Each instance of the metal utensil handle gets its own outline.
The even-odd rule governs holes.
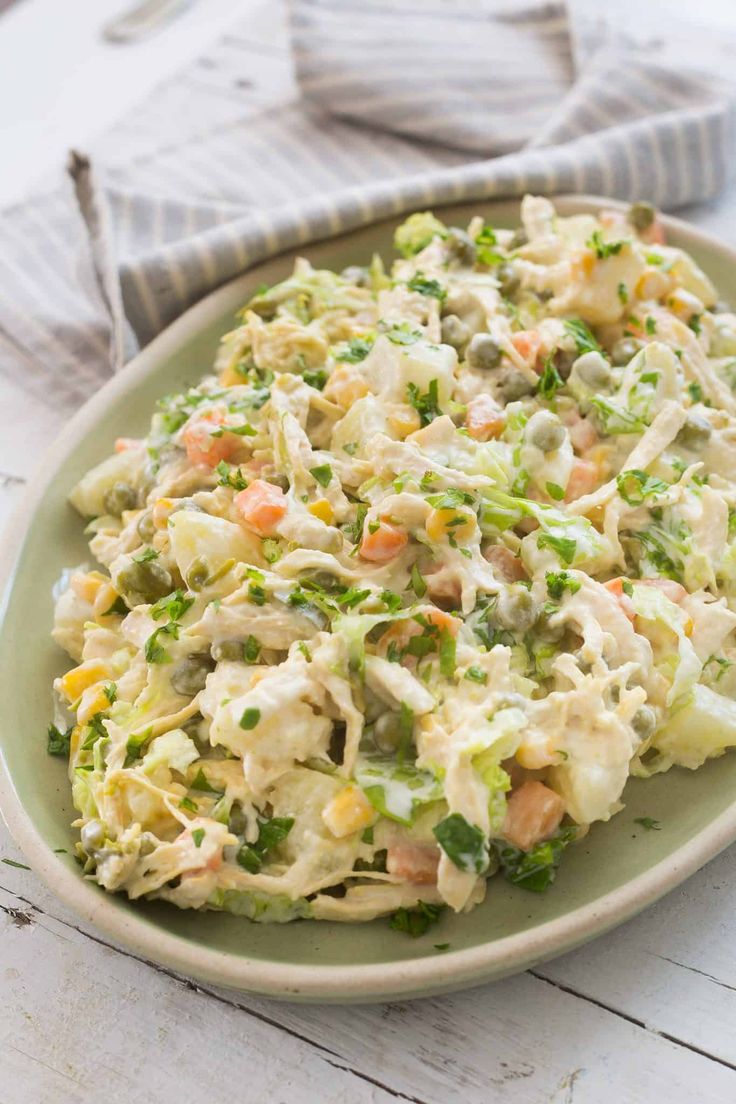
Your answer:
[[[194,1],[192,0],[144,0],[121,16],[116,17],[104,26],[102,30],[103,37],[112,42],[119,43],[132,43],[153,34],[178,15]]]

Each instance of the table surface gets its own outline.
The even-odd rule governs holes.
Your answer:
[[[218,1103],[234,1099],[275,1104],[388,1101],[529,1104],[646,1104],[666,1098],[669,1104],[736,1100],[736,958],[733,951],[736,907],[736,847],[731,848],[646,913],[586,947],[509,980],[448,997],[411,1002],[346,1008],[280,1004],[195,984],[112,944],[70,913],[29,870],[4,828],[0,830],[0,1104],[91,1104],[103,1098],[128,1104]],[[0,385],[3,430],[0,440],[0,522],[7,522],[60,419],[52,409],[29,409],[26,392],[4,381]],[[205,26],[195,6],[176,31],[145,46],[147,63],[170,65],[169,46],[175,43],[180,62],[194,54],[223,27],[220,0],[207,0],[216,16]],[[62,6],[51,0],[27,0],[7,16],[18,50],[36,18],[56,19]],[[273,85],[274,67],[286,70],[284,50],[254,51],[248,68],[254,101]],[[51,146],[43,157],[33,143],[33,165],[5,185],[8,197],[20,196],[30,179],[51,175],[62,147]],[[696,214],[698,222],[731,238],[736,237],[736,194]],[[101,130],[128,105],[122,99],[83,123]],[[28,137],[17,133],[5,143],[7,161],[13,141],[20,160]],[[64,141],[74,139],[74,103],[63,121]],[[137,71],[134,49],[116,64]],[[120,5],[97,0],[101,19]],[[0,18],[0,73],[7,43]],[[87,77],[92,82],[104,65],[94,62]],[[40,119],[44,96],[36,89]]]

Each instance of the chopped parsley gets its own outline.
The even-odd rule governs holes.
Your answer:
[[[439,404],[438,387],[438,380],[434,379],[429,382],[427,393],[421,393],[417,385],[411,381],[407,385],[407,402],[419,413],[422,426],[430,424],[434,419],[442,414]]]
[[[538,382],[537,392],[540,397],[548,401],[552,399],[558,390],[564,386],[564,382],[561,377],[554,363],[554,354],[550,354],[545,360],[543,365],[543,369]]]
[[[373,342],[362,338],[352,338],[346,345],[335,352],[335,359],[340,362],[351,363],[358,363],[364,360],[368,355],[372,348]]]
[[[548,594],[553,599],[559,601],[566,590],[571,594],[574,594],[581,589],[581,583],[564,570],[559,572],[547,572],[545,576]]]
[[[459,870],[480,874],[488,868],[488,856],[485,836],[481,829],[470,823],[460,813],[452,813],[433,828],[433,833],[443,851]]]
[[[164,616],[168,616],[170,621],[179,621],[181,618],[194,603],[194,597],[187,597],[181,589],[178,589],[158,601],[151,607],[150,616],[155,620],[159,620]]]
[[[548,548],[555,552],[559,558],[563,562],[568,565],[572,564],[577,548],[577,543],[575,539],[561,536],[549,532],[545,532],[540,534],[537,540],[537,547],[540,549]]]
[[[598,259],[604,259],[619,254],[626,243],[624,240],[609,242],[604,241],[601,230],[597,229],[586,242],[586,246],[594,251]]]
[[[442,302],[447,296],[447,292],[436,279],[426,277],[419,271],[409,280],[407,285],[408,289],[429,297],[435,298]]]
[[[70,741],[74,726],[72,725],[62,732],[56,725],[52,724],[48,726],[47,737],[47,752],[51,755],[68,757],[70,752]]]
[[[431,926],[439,920],[442,910],[442,906],[419,902],[416,906],[410,909],[403,907],[397,910],[390,919],[390,927],[395,931],[405,933],[414,939],[425,934]]]
[[[200,848],[205,836],[205,831],[202,827],[192,830],[191,836],[196,848]]]
[[[162,638],[168,636],[175,640],[179,640],[179,625],[173,621],[159,627],[146,639],[144,650],[146,661],[152,664],[162,664],[172,661],[162,642]]]
[[[487,672],[483,671],[480,667],[474,665],[465,670],[464,678],[468,680],[486,686],[488,677]]]
[[[240,719],[239,726],[246,731],[254,729],[258,724],[261,718],[261,713],[260,709],[252,707],[248,707],[244,711]]]
[[[616,478],[617,487],[619,494],[628,505],[638,506],[644,503],[645,499],[653,495],[664,493],[669,489],[669,485],[661,479],[649,475],[644,471],[636,469],[630,469],[619,473]]]
[[[323,464],[310,469],[310,473],[319,484],[321,486],[325,488],[329,485],[333,477],[333,472],[331,466],[328,464]]]
[[[269,852],[287,838],[294,824],[294,817],[273,817],[259,820],[259,832],[257,840],[253,844],[243,843],[239,849],[236,856],[238,864],[249,872],[255,874],[259,872]]]
[[[564,321],[564,327],[567,333],[574,338],[577,351],[579,355],[592,351],[603,352],[602,348],[589,328],[582,320],[576,319],[568,319]]]
[[[660,822],[653,818],[646,816],[635,818],[634,823],[638,824],[648,830],[661,830],[661,826]]]

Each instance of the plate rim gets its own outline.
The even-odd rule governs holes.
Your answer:
[[[119,908],[114,898],[59,861],[24,808],[0,746],[0,809],[12,838],[49,889],[79,916],[139,956],[180,973],[236,990],[283,999],[343,1003],[417,997],[452,991],[495,980],[566,952],[622,923],[672,890],[736,839],[736,801],[672,854],[630,880],[589,903],[531,928],[469,948],[397,962],[356,965],[296,965],[246,957],[206,947],[158,927],[144,915]],[[351,238],[370,228],[398,221],[402,216],[378,220],[281,251],[215,289],[172,322],[80,408],[41,458],[24,497],[6,523],[0,557],[0,630],[20,565],[20,552],[42,496],[80,438],[94,426],[97,418],[136,384],[155,375],[160,362],[198,334],[237,297],[240,286],[249,283],[265,266],[318,245]],[[679,218],[663,214],[662,223],[692,244],[701,245],[736,265],[736,250]],[[604,207],[624,211],[627,205],[621,201],[592,195],[567,194],[551,196],[560,214],[590,213]],[[484,208],[520,202],[510,197],[469,200],[435,206],[437,210]]]

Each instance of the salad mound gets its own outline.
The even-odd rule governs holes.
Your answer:
[[[84,868],[104,889],[276,923],[301,918],[359,921],[390,914],[395,928],[419,935],[445,906],[462,913],[482,901],[495,871],[534,892],[550,885],[565,850],[593,824],[619,812],[626,780],[679,766],[694,769],[736,743],[736,319],[692,257],[668,244],[649,204],[560,219],[548,199],[526,196],[517,231],[494,228],[477,216],[462,230],[429,213],[413,213],[395,233],[399,258],[387,272],[379,256],[336,275],[300,259],[283,283],[257,291],[221,342],[213,373],[187,391],[161,399],[146,439],[125,439],[72,490],[71,503],[86,519],[95,563],[67,572],[59,588],[53,636],[77,664],[54,683],[59,707],[48,750],[67,755]]]

